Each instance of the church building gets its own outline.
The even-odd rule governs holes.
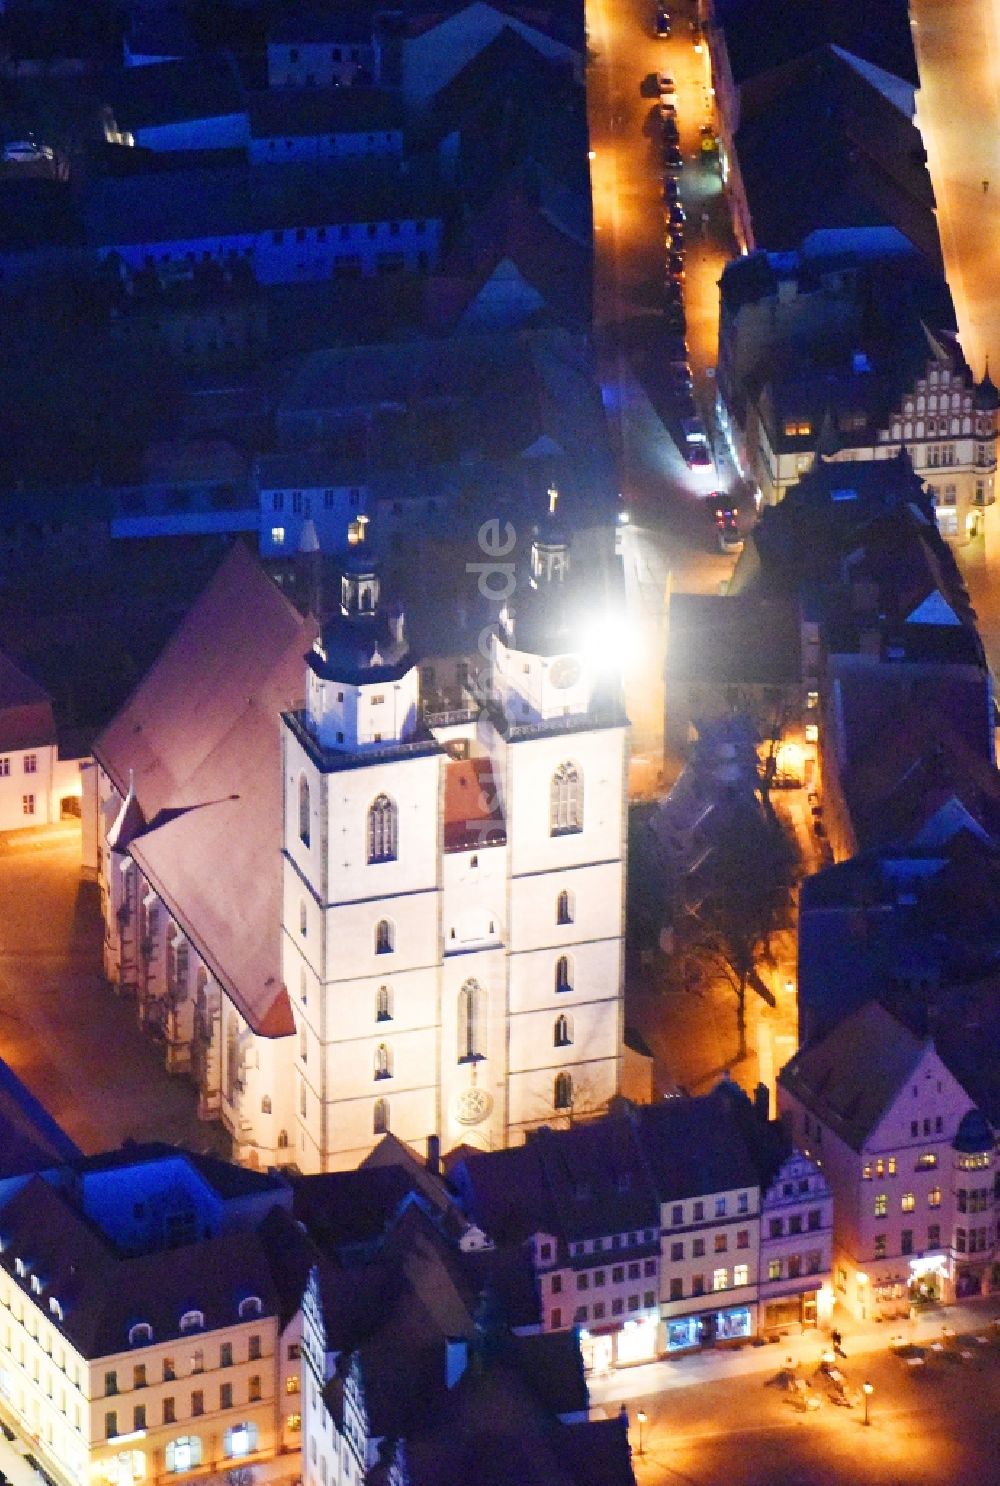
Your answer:
[[[421,674],[402,611],[391,603],[364,532],[340,564],[339,588],[316,618],[301,616],[241,546],[234,549],[167,649],[98,742],[100,865],[108,975],[166,1045],[168,1065],[196,1079],[203,1112],[228,1126],[239,1158],[253,1166],[293,1164],[306,1173],[355,1165],[387,1130],[423,1150],[428,1141],[490,1149],[518,1143],[526,1130],[603,1112],[621,1082],[626,764],[626,727],[618,685],[582,647],[587,590],[570,561],[570,541],[551,511],[535,532],[530,565],[498,617],[483,686],[470,682],[461,708],[435,712],[421,699]]]

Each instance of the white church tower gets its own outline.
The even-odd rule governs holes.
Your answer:
[[[578,641],[584,592],[571,571],[568,539],[556,523],[555,500],[532,545],[530,569],[503,614],[492,650],[492,697],[463,717],[437,720],[420,709],[418,660],[409,651],[403,615],[386,606],[376,566],[362,540],[344,561],[336,609],[306,660],[306,706],[283,717],[284,837],[283,964],[296,1024],[294,1069],[281,1092],[283,1114],[296,1134],[288,1156],[305,1172],[355,1165],[387,1129],[419,1148],[435,1136],[446,1150],[462,1141],[488,1149],[518,1142],[529,1128],[599,1113],[619,1087],[621,1065],[625,816],[625,724],[617,694],[605,694]]]

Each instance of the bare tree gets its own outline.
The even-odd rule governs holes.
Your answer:
[[[234,1466],[226,1472],[226,1486],[254,1486],[255,1474],[253,1469],[250,1465]]]
[[[746,1002],[749,989],[772,1007],[775,999],[756,969],[769,949],[771,933],[779,927],[788,909],[796,859],[793,845],[776,818],[753,798],[734,802],[717,816],[711,850],[698,878],[706,890],[694,903],[689,896],[680,932],[687,958],[705,971],[715,971],[735,993],[739,1060],[746,1056]]]

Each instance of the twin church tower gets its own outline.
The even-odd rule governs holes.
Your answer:
[[[435,1133],[445,1149],[464,1141],[487,1149],[518,1142],[528,1128],[602,1110],[619,1086],[621,1061],[626,760],[624,719],[615,687],[608,697],[579,647],[583,608],[575,613],[568,540],[551,512],[534,536],[530,574],[512,592],[491,641],[489,698],[438,717],[421,708],[419,666],[409,650],[403,616],[387,607],[376,568],[363,544],[353,547],[341,570],[339,603],[307,658],[306,707],[283,717],[284,821],[283,966],[298,1031],[293,1083],[301,1169],[353,1165],[387,1129],[419,1147]]]

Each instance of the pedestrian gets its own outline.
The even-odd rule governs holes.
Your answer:
[[[990,182],[989,183],[989,179],[982,179],[982,186],[983,192],[985,195],[988,191]]]

